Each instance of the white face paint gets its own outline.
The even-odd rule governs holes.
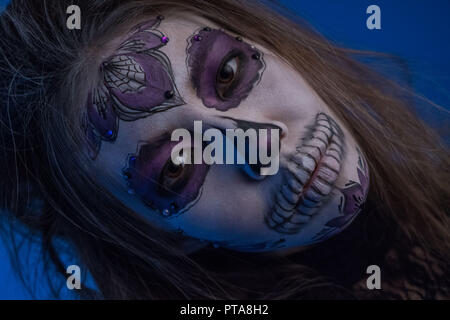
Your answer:
[[[322,241],[344,229],[357,214],[367,195],[368,185],[367,165],[354,139],[333,113],[298,73],[270,51],[246,39],[237,39],[227,31],[219,32],[214,24],[200,18],[187,16],[167,16],[156,29],[171,40],[156,51],[168,57],[176,92],[184,103],[163,112],[153,114],[134,121],[120,121],[116,141],[102,143],[97,159],[93,163],[103,185],[113,193],[126,205],[158,226],[171,230],[182,230],[186,235],[236,250],[259,251],[302,246]],[[170,143],[171,132],[179,128],[185,128],[193,132],[193,125],[198,119],[206,129],[215,128],[222,132],[227,129],[280,129],[279,170],[275,175],[255,176],[253,166],[225,164],[178,166],[171,163],[171,150],[176,144]],[[134,81],[144,86],[152,85],[135,76]],[[250,79],[249,84],[238,83]],[[198,31],[207,25],[210,29]],[[123,173],[127,175],[128,183],[123,177]]]

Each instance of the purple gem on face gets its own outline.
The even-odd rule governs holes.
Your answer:
[[[201,41],[202,40],[202,36],[198,35],[195,35],[194,38],[195,41]]]
[[[161,42],[165,44],[169,42],[169,38],[167,36],[163,36],[162,38],[161,36]]]

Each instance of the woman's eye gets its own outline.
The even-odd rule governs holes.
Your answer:
[[[192,206],[199,198],[201,194],[201,189],[208,172],[209,166],[205,164],[193,164],[193,160],[194,148],[187,148],[182,150],[178,157],[173,159],[171,155],[174,147],[178,142],[171,141],[160,144],[156,146],[152,144],[145,144],[141,146],[137,155],[131,155],[128,160],[128,165],[123,171],[124,178],[127,182],[128,190],[129,193],[138,195],[144,203],[154,210],[158,210],[163,216],[168,216],[181,213]]]
[[[219,68],[216,79],[216,91],[218,95],[221,99],[227,99],[231,94],[232,89],[236,84],[236,80],[238,76],[239,72],[240,63],[239,58],[235,56],[236,57],[226,58],[222,63]]]
[[[187,52],[187,61],[191,76],[192,83],[197,95],[202,101],[207,108],[214,108],[220,111],[224,111],[238,107],[242,100],[246,99],[255,85],[260,81],[265,65],[262,57],[262,53],[255,47],[244,41],[239,37],[234,37],[221,30],[207,28],[195,34],[190,38],[189,45]]]
[[[182,173],[184,168],[184,164],[182,163],[178,164],[174,164],[171,160],[169,160],[165,167],[163,172],[164,176],[166,176],[170,178],[175,178],[179,177]]]
[[[177,163],[174,163],[170,157],[166,162],[161,172],[159,179],[160,186],[165,190],[175,192],[183,188],[186,183],[188,182],[190,177],[193,172],[193,164],[187,164],[186,157],[189,155],[184,155],[179,157]]]

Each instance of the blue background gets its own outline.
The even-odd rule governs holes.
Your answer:
[[[448,16],[450,12],[450,0],[376,0],[370,1],[360,0],[281,0],[279,2],[302,17],[317,30],[334,42],[339,45],[356,49],[376,51],[394,54],[403,59],[407,64],[412,77],[412,84],[415,90],[448,110],[450,105],[450,20]],[[0,242],[0,299],[27,299],[31,297],[16,276],[10,263],[6,247]],[[381,9],[381,30],[370,30],[366,29],[367,7],[373,4],[378,5]],[[421,115],[436,126],[441,127],[448,124],[431,112],[420,108]],[[49,298],[45,292],[41,290],[37,298]],[[0,0],[0,12],[8,1]]]

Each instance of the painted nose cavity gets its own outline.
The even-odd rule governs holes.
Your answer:
[[[280,141],[283,139],[287,138],[288,134],[288,129],[287,124],[286,126],[283,122],[277,121],[271,121],[272,125],[279,129],[279,135]]]

